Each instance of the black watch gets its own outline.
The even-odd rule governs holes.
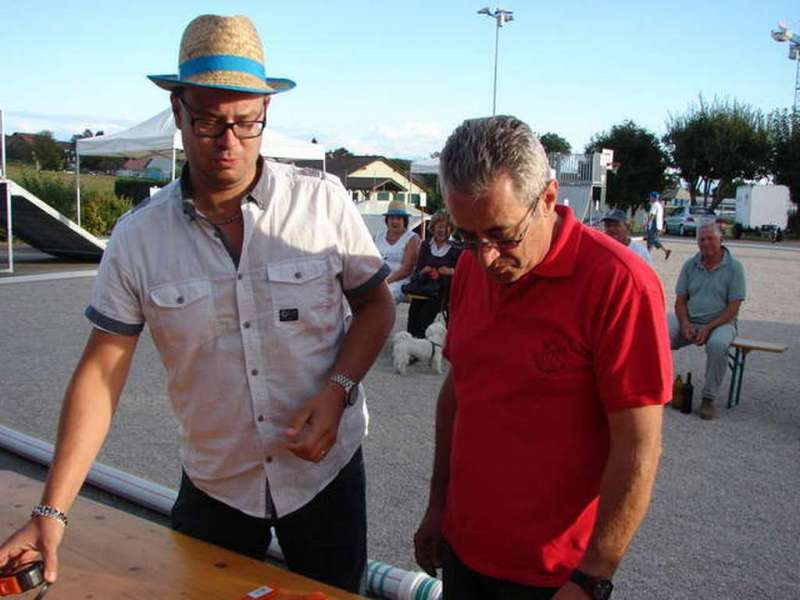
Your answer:
[[[585,573],[577,569],[575,569],[570,576],[570,581],[576,584],[594,600],[606,600],[611,597],[613,589],[613,585],[610,579],[592,576]]]

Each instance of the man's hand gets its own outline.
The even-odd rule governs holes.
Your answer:
[[[681,324],[681,331],[683,336],[687,341],[691,342],[695,342],[696,338],[697,332],[692,324],[688,321]]]
[[[12,570],[20,566],[38,559],[40,554],[44,564],[44,578],[49,583],[54,583],[57,577],[58,565],[57,549],[60,544],[64,534],[64,526],[52,519],[39,517],[30,519],[23,527],[18,530],[0,546],[0,569]]]
[[[415,558],[419,566],[427,573],[433,577],[436,577],[436,569],[441,567],[441,551],[442,537],[441,533],[442,519],[442,511],[429,507],[419,527],[414,536]]]
[[[337,385],[329,383],[317,394],[309,399],[303,408],[293,418],[290,426],[286,431],[288,440],[287,448],[299,458],[313,462],[320,462],[335,443],[341,418],[345,408],[344,390]]]
[[[561,587],[557,593],[552,598],[552,600],[586,600],[591,597],[577,585],[570,581]]]
[[[695,336],[694,343],[699,346],[704,345],[707,341],[713,329],[710,325],[705,325],[697,331]]]

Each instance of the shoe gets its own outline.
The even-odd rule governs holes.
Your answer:
[[[713,403],[713,400],[708,398],[703,398],[701,404],[699,413],[702,420],[714,420],[717,416],[717,410]]]
[[[667,249],[665,252],[665,260],[667,260],[669,259],[672,252],[670,249]]]

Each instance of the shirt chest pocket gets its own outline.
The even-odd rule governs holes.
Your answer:
[[[196,280],[161,286],[153,289],[149,293],[154,318],[150,320],[151,330],[156,340],[170,347],[183,348],[191,348],[200,345],[213,338],[215,325],[213,296],[211,283],[207,280]]]
[[[315,260],[296,261],[276,264],[267,266],[267,276],[272,302],[274,321],[278,326],[299,326],[324,327],[334,304],[334,289],[335,275],[331,266],[326,259],[313,259]]]

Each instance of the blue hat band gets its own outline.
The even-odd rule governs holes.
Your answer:
[[[179,68],[179,78],[184,80],[192,76],[211,71],[237,71],[249,74],[263,80],[266,76],[263,65],[257,61],[244,57],[232,55],[213,55],[211,56],[202,56],[187,61],[181,64]]]

